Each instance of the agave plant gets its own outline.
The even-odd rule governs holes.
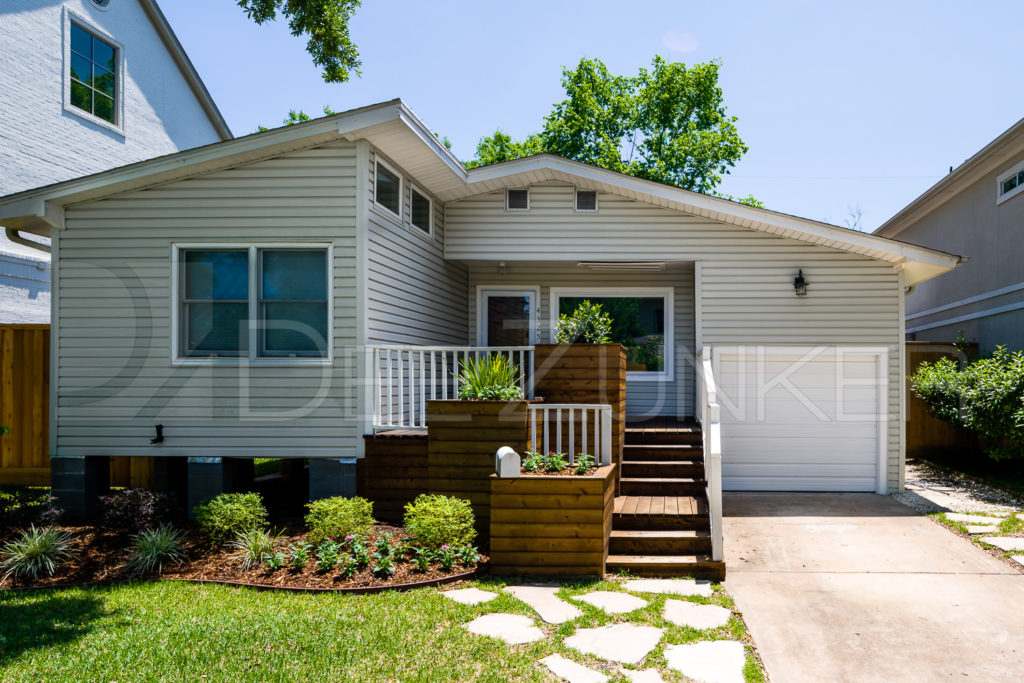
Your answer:
[[[459,398],[464,400],[471,399],[514,400],[523,399],[523,392],[520,386],[520,374],[518,366],[510,361],[508,357],[500,354],[493,354],[478,358],[466,358],[461,364]]]
[[[143,574],[162,571],[163,564],[172,562],[181,563],[184,559],[182,547],[183,532],[174,528],[169,524],[165,524],[152,529],[143,531],[132,537],[132,557],[126,566],[132,573]]]
[[[4,580],[12,576],[24,579],[35,579],[44,574],[50,576],[54,574],[58,565],[77,556],[77,551],[71,547],[73,536],[71,532],[59,530],[53,527],[39,528],[32,524],[29,529],[23,531],[19,537],[7,542],[1,552],[0,569],[5,570]]]

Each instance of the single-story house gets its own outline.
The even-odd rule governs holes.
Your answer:
[[[397,100],[178,153],[3,198],[0,219],[51,238],[54,249],[52,445],[55,487],[70,500],[91,481],[90,462],[118,456],[160,456],[160,462],[187,461],[197,481],[236,457],[309,458],[311,483],[319,494],[344,485],[370,433],[424,428],[423,404],[437,389],[438,366],[449,374],[462,356],[497,346],[531,368],[535,344],[551,341],[556,318],[587,298],[631,319],[624,414],[629,425],[710,423],[709,403],[721,408],[711,449],[721,453],[721,476],[709,480],[703,515],[724,490],[897,492],[904,484],[901,423],[904,291],[957,266],[957,256],[644,180],[546,154],[468,170],[401,101]],[[661,475],[639,485],[623,470],[620,492],[673,493],[681,480]]]

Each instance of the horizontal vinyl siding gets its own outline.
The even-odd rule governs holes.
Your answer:
[[[357,424],[354,390],[355,336],[356,161],[353,144],[344,143],[289,154],[285,156],[69,208],[66,216],[67,230],[58,236],[59,336],[57,395],[57,453],[64,455],[144,455],[294,457],[355,455]],[[229,366],[172,366],[171,252],[173,243],[263,243],[284,241],[333,244],[332,282],[332,341],[335,358],[331,365],[233,367]],[[157,448],[149,444],[156,423],[164,424],[166,441]]]
[[[612,260],[696,261],[701,263],[700,303],[703,345],[730,344],[856,344],[888,347],[890,368],[888,482],[893,489],[901,482],[899,398],[901,375],[899,364],[899,283],[892,265],[858,255],[704,219],[600,191],[598,213],[574,213],[572,186],[556,183],[531,186],[531,210],[523,212],[504,211],[504,192],[493,192],[447,204],[446,256],[451,259],[510,262],[509,273],[526,266],[525,261]],[[807,297],[795,297],[791,282],[800,268],[809,284]]]
[[[401,219],[374,204],[376,153],[370,150],[369,179],[367,293],[367,334],[369,343],[428,345],[466,345],[466,331],[469,303],[466,266],[444,259],[443,251],[445,220],[443,204],[432,198],[433,233],[430,237],[411,224],[411,187],[416,182],[387,159],[383,160],[402,174],[403,214]],[[429,197],[429,193],[417,184],[417,190]]]
[[[627,415],[632,419],[662,415],[686,417],[693,415],[694,381],[694,277],[692,264],[681,264],[669,271],[650,273],[622,273],[593,271],[573,265],[557,267],[519,263],[508,265],[505,275],[498,275],[496,268],[489,266],[475,266],[470,269],[470,288],[475,293],[479,285],[497,289],[540,287],[540,342],[552,342],[550,294],[552,287],[640,287],[657,288],[672,287],[674,294],[674,382],[628,381],[627,386]],[[475,304],[471,309],[470,330],[475,342],[477,326],[477,313]]]

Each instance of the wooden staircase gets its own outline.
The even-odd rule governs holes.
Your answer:
[[[710,518],[706,501],[701,429],[696,423],[663,422],[627,426],[620,482],[620,494],[615,500],[607,566],[609,572],[627,571],[631,574],[645,576],[688,576],[718,580],[724,579],[725,564],[711,560]]]

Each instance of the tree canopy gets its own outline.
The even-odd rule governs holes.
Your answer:
[[[321,68],[324,80],[331,83],[347,82],[353,73],[358,75],[361,64],[357,47],[350,38],[348,24],[355,11],[361,4],[361,0],[237,0],[238,4],[252,21],[259,25],[275,20],[279,12],[288,22],[292,35],[308,37],[306,48],[316,65]]]
[[[641,68],[636,76],[613,75],[600,59],[581,59],[575,68],[564,68],[561,76],[567,99],[555,104],[539,132],[519,141],[500,130],[480,140],[474,159],[465,164],[471,168],[546,152],[646,179],[710,194],[748,149],[735,127],[736,117],[727,115],[722,90],[718,83],[719,63],[714,61],[689,66],[655,56],[649,69]],[[744,202],[757,203],[752,197]]]

